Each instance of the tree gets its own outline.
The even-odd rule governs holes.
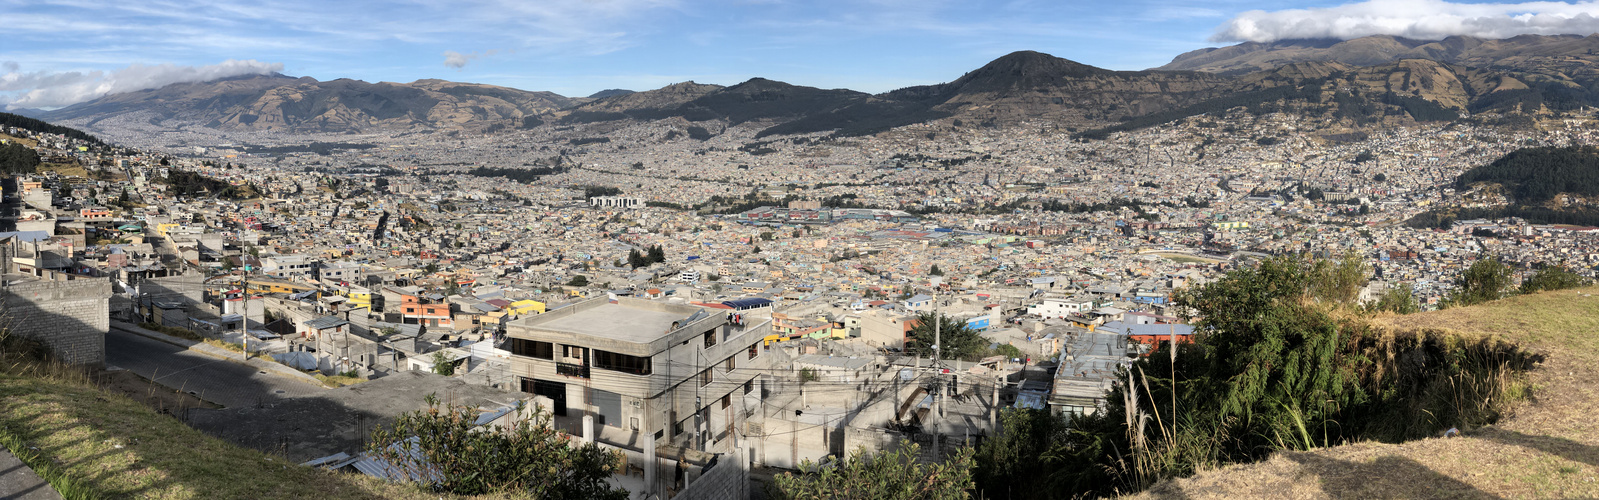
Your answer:
[[[759,234],[760,239],[764,241],[771,241],[776,237],[771,231],[766,231]]]
[[[628,266],[635,269],[649,265],[648,259],[635,248],[630,251],[627,260]]]
[[[1367,306],[1367,310],[1372,312],[1383,311],[1398,314],[1409,314],[1419,311],[1419,307],[1413,295],[1413,287],[1408,283],[1402,283],[1398,286],[1391,288],[1378,299]]]
[[[1529,277],[1524,280],[1519,289],[1520,293],[1527,294],[1543,291],[1550,291],[1583,287],[1593,285],[1592,280],[1572,272],[1561,266],[1545,266]]]
[[[908,333],[906,344],[907,351],[920,356],[931,356],[934,340],[937,336],[943,344],[939,347],[941,359],[977,360],[987,354],[987,342],[973,329],[964,322],[951,317],[930,312],[919,313],[915,326]],[[935,332],[935,319],[940,324],[939,331]]]
[[[943,271],[935,264],[933,264],[928,272],[929,276],[944,276]]]
[[[646,256],[651,263],[661,263],[666,261],[664,250],[660,245],[653,245],[647,248],[647,254]]]
[[[432,371],[437,374],[445,376],[453,376],[455,369],[455,362],[448,357],[445,351],[440,350],[435,352],[432,357],[433,367]]]
[[[913,444],[898,450],[879,453],[875,456],[867,456],[863,446],[835,465],[820,465],[807,460],[801,463],[799,473],[785,473],[774,478],[777,497],[794,500],[849,499],[910,500],[949,500],[969,498],[974,485],[972,477],[973,451],[967,447],[940,463],[922,464],[918,459],[920,452],[918,445]]]
[[[424,273],[429,275],[439,272],[439,266],[435,263],[429,263],[423,269]]]
[[[1058,464],[1055,458],[1061,455],[1063,444],[1069,442],[1071,435],[1066,417],[1051,414],[1048,410],[1039,410],[1019,408],[1005,408],[1000,415],[1001,432],[981,443],[975,451],[973,474],[976,486],[991,498],[1026,498],[1038,492],[1061,491],[1053,482]]]
[[[1360,255],[1351,249],[1344,253],[1337,262],[1319,258],[1310,266],[1311,295],[1320,301],[1353,306],[1360,290],[1367,284],[1370,267]]]
[[[1448,307],[1473,305],[1502,298],[1510,288],[1511,276],[1509,268],[1495,258],[1488,258],[1477,261],[1455,280],[1456,289],[1451,292],[1444,305]]]
[[[580,275],[575,275],[571,280],[566,283],[567,286],[580,287],[584,287],[589,285],[589,282],[586,276]]]
[[[563,433],[554,429],[548,412],[518,404],[514,416],[531,415],[487,433],[475,423],[480,415],[476,408],[451,404],[441,406],[437,398],[431,394],[425,398],[428,408],[398,416],[392,425],[373,430],[367,452],[392,464],[400,470],[420,478],[432,490],[462,495],[476,495],[499,492],[513,492],[535,498],[586,498],[620,500],[628,497],[627,491],[612,486],[606,481],[619,470],[625,458],[591,444],[576,445]]]

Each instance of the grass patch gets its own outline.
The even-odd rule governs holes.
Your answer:
[[[27,147],[37,149],[37,142],[36,140],[20,137],[13,136],[6,134],[0,133],[0,140],[5,140],[15,142],[23,145]]]
[[[175,418],[161,414],[125,396],[96,387],[84,372],[49,360],[46,352],[36,344],[9,337],[0,331],[0,440],[67,498],[138,498],[161,499],[243,498],[262,499],[394,499],[407,500],[473,498],[427,492],[410,485],[390,483],[366,476],[335,473],[287,462],[284,458],[237,446],[192,429]],[[508,498],[502,495],[477,498]]]
[[[320,382],[329,387],[335,388],[360,383],[368,380],[357,376],[350,372],[346,372],[348,373],[331,376],[324,375],[320,373],[311,374]]]
[[[140,323],[139,326],[147,330],[155,331],[172,336],[184,339],[202,343],[240,353],[244,353],[244,348],[240,344],[228,342],[218,339],[205,336],[191,330],[183,328],[166,326],[150,322]]]
[[[37,168],[38,173],[54,172],[63,177],[75,177],[87,179],[89,176],[87,169],[79,165],[73,164],[49,163],[40,163]]]

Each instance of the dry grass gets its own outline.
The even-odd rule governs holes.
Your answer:
[[[367,381],[364,378],[340,375],[329,376],[317,373],[312,375],[327,387],[336,388],[359,383]]]
[[[36,140],[20,137],[13,136],[6,134],[0,133],[0,140],[5,140],[15,142],[30,148],[37,149],[37,142]]]
[[[1447,329],[1467,338],[1491,337],[1515,343],[1545,358],[1543,363],[1527,375],[1532,397],[1511,406],[1509,415],[1493,426],[1465,430],[1463,438],[1427,438],[1399,444],[1361,443],[1303,452],[1282,452],[1263,463],[1229,466],[1182,479],[1164,481],[1138,497],[1161,498],[1497,498],[1599,498],[1599,406],[1599,287],[1521,296],[1472,307],[1400,316],[1378,316],[1373,323],[1397,329]]]
[[[41,163],[37,168],[38,173],[54,172],[63,177],[74,177],[87,179],[90,175],[85,167],[75,164],[45,163]]]
[[[0,377],[0,434],[16,437],[54,469],[75,482],[76,497],[176,499],[205,498],[440,499],[461,497],[423,492],[410,486],[384,482],[367,476],[333,473],[287,463],[284,459],[233,445],[189,428],[175,418],[159,414],[148,407],[120,394],[95,388],[86,377],[67,375],[61,371],[19,370],[12,364]]]

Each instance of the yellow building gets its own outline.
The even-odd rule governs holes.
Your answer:
[[[318,292],[312,294],[310,298],[320,298],[320,289],[314,286],[298,283],[257,278],[250,278],[247,282],[247,288],[250,293],[280,293],[291,294],[305,292]]]
[[[368,289],[359,287],[355,287],[350,289],[347,295],[349,304],[357,308],[366,308],[370,309],[372,304],[372,292]]]
[[[512,302],[507,309],[510,313],[518,316],[530,314],[542,314],[546,312],[546,304],[541,302],[536,301],[529,299]]]

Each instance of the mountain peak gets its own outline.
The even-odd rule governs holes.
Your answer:
[[[1039,52],[1023,50],[1011,53],[996,59],[976,70],[966,74],[949,85],[964,92],[998,92],[1046,88],[1057,84],[1064,79],[1075,79],[1113,73],[1111,71]]]

